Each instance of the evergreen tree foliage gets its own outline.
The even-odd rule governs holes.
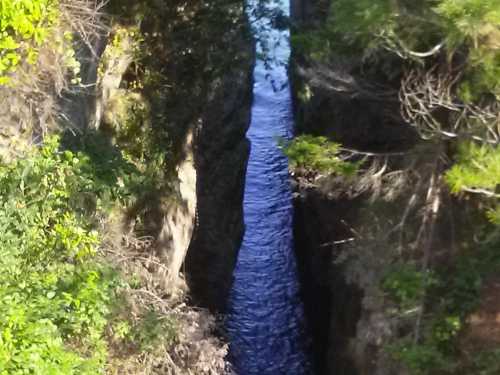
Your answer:
[[[488,93],[499,96],[500,70],[500,0],[438,0],[417,2],[405,0],[386,0],[364,1],[334,0],[331,5],[326,23],[320,29],[308,34],[294,37],[295,44],[317,59],[328,60],[332,53],[338,52],[349,55],[361,55],[364,59],[377,56],[372,63],[379,64],[388,57],[381,56],[393,52],[406,60],[422,64],[427,57],[437,56],[438,50],[446,50],[449,58],[458,52],[469,54],[463,69],[466,73],[463,84],[470,97]],[[435,53],[430,53],[437,46]],[[394,68],[387,65],[388,70]]]
[[[357,170],[357,164],[342,160],[339,155],[340,151],[340,145],[330,141],[325,137],[317,137],[310,135],[302,135],[297,137],[291,142],[284,147],[285,153],[289,159],[291,169],[300,169],[308,171],[316,171],[324,173],[337,173],[346,176],[351,176],[355,174]]]
[[[459,357],[464,353],[460,338],[467,328],[467,317],[477,309],[483,283],[498,273],[500,262],[498,254],[500,219],[500,0],[358,0],[330,0],[323,24],[310,22],[311,31],[293,36],[292,43],[306,58],[298,63],[297,73],[309,91],[309,97],[329,95],[349,101],[358,95],[368,102],[387,99],[387,107],[398,102],[402,120],[414,127],[421,136],[421,144],[410,151],[403,153],[410,163],[389,154],[374,155],[381,161],[372,168],[367,163],[360,166],[359,181],[376,181],[372,186],[379,188],[381,184],[402,183],[393,176],[415,174],[419,184],[401,187],[406,195],[397,214],[379,209],[374,215],[376,220],[367,232],[376,232],[378,219],[397,226],[389,233],[400,233],[399,238],[392,238],[381,230],[373,235],[375,241],[381,241],[384,254],[394,252],[379,285],[397,311],[383,311],[389,321],[392,314],[400,319],[401,331],[388,340],[386,348],[396,361],[412,374],[493,374],[498,372],[497,354],[474,348],[475,361]],[[338,157],[338,146],[331,155],[326,144],[316,143],[324,151],[317,150],[308,143],[298,142],[298,161],[312,169],[320,168],[312,161]],[[435,154],[423,155],[421,145],[436,149]],[[381,200],[377,197],[367,204],[371,212]],[[380,108],[380,114],[390,122],[394,119]],[[463,233],[443,233],[454,230],[458,222]],[[313,100],[310,108],[323,108]],[[366,267],[363,256],[359,254],[359,262]],[[362,173],[371,168],[373,174]],[[485,210],[490,223],[484,219]],[[363,239],[364,231],[356,239]],[[371,285],[364,290],[371,293]],[[359,157],[367,154],[360,150]],[[367,249],[359,248],[361,254]]]
[[[457,193],[464,190],[477,190],[493,196],[498,193],[497,191],[500,187],[500,151],[498,147],[494,147],[487,145],[480,145],[473,143],[464,143],[460,145],[456,158],[456,164],[447,172],[446,179],[453,193]]]
[[[487,210],[487,215],[491,222],[500,226],[500,148],[489,145],[480,145],[473,143],[462,143],[459,148],[456,158],[456,162],[450,170],[446,174],[446,181],[453,193],[465,192],[479,194],[489,199],[488,205],[492,208]]]

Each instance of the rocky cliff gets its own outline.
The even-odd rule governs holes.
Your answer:
[[[193,236],[186,259],[186,269],[190,286],[196,301],[201,304],[217,310],[223,309],[232,281],[232,274],[244,231],[243,216],[243,197],[246,168],[249,152],[249,143],[245,136],[250,120],[250,111],[252,98],[253,42],[248,33],[232,34],[230,38],[232,52],[226,52],[235,57],[224,74],[210,83],[208,98],[203,110],[194,140],[194,163],[197,174],[196,192],[197,196],[196,222]]]
[[[395,329],[383,314],[383,298],[376,286],[387,265],[383,259],[377,264],[377,255],[366,249],[366,254],[351,253],[350,245],[358,235],[357,230],[366,225],[363,218],[372,215],[388,215],[387,207],[382,209],[374,207],[369,194],[353,192],[357,188],[340,182],[334,178],[307,179],[295,175],[295,218],[294,222],[297,257],[299,261],[306,311],[312,329],[316,369],[318,374],[370,375],[377,374],[401,374],[400,369],[393,369],[383,350],[384,338],[393,334]],[[406,125],[399,115],[397,104],[383,98],[364,94],[357,86],[355,75],[356,64],[341,59],[327,78],[323,69],[295,48],[291,71],[294,90],[294,108],[297,132],[325,136],[343,145],[367,153],[394,153],[412,148],[417,142],[418,137],[414,130]],[[298,0],[293,2],[293,22],[295,34],[313,30],[324,20],[329,8],[329,1]]]
[[[353,52],[356,44],[343,43],[351,36],[349,26],[353,13],[335,18],[333,10],[351,6],[348,1],[298,0],[293,2],[293,40],[294,52],[291,70],[297,131],[327,138],[341,145],[340,157],[357,163],[358,169],[353,177],[336,171],[329,175],[307,167],[295,170],[295,233],[305,304],[313,335],[317,374],[378,375],[472,373],[497,370],[489,361],[491,349],[483,350],[494,338],[479,333],[483,327],[490,325],[488,315],[497,308],[490,297],[496,293],[495,281],[498,265],[487,255],[497,247],[497,229],[486,223],[480,200],[458,196],[449,183],[450,169],[457,157],[456,142],[450,139],[418,133],[419,124],[402,113],[408,91],[404,83],[412,64],[385,50]],[[451,117],[433,108],[436,123],[448,125]],[[471,345],[470,337],[480,337],[481,341]],[[343,27],[334,27],[344,21]]]
[[[150,114],[142,122],[151,129],[153,148],[165,147],[166,162],[165,179],[167,187],[153,192],[142,204],[147,208],[136,207],[135,211],[145,210],[151,233],[156,239],[156,250],[161,259],[168,265],[169,273],[165,278],[170,290],[174,290],[186,279],[194,303],[218,311],[223,310],[243,232],[243,218],[242,207],[244,180],[249,147],[245,134],[249,124],[252,95],[252,71],[254,60],[254,44],[244,12],[243,2],[225,1],[210,3],[194,1],[185,6],[175,0],[172,4],[156,4],[146,15],[141,27],[143,33],[150,36],[145,42],[147,49],[141,69],[152,71],[159,76],[150,86],[146,86],[138,103]],[[98,96],[107,108],[102,116],[105,123],[109,123],[107,113],[114,114],[124,100],[113,100],[110,96],[121,91],[108,89]],[[133,33],[121,32],[119,42],[127,44],[117,49],[120,58],[107,63],[115,71],[121,66],[120,61],[127,57],[126,51],[134,51],[134,40],[126,41]],[[133,63],[124,77],[130,81],[136,80],[137,63]],[[125,92],[125,102],[137,103],[136,98],[128,99]],[[106,77],[113,76],[112,72],[101,79],[102,85],[107,82]],[[162,19],[169,19],[167,26]]]

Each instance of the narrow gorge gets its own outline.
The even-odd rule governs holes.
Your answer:
[[[289,16],[289,4],[285,2],[270,2],[264,9],[264,15],[259,18],[258,1],[249,1],[247,11],[257,38],[257,60],[254,72],[253,97],[250,126],[247,135],[250,142],[250,154],[245,181],[244,210],[245,232],[234,272],[234,279],[228,303],[226,323],[230,341],[230,357],[238,374],[300,375],[309,374],[311,369],[308,356],[308,339],[299,287],[297,268],[294,251],[292,194],[289,179],[287,159],[280,147],[280,141],[289,140],[293,132],[292,99],[287,69],[290,55],[289,33],[287,29],[277,29],[270,15]]]
[[[1,0],[0,9],[0,207],[0,375],[500,375],[500,98],[500,0],[193,0]]]

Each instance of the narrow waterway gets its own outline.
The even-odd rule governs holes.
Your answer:
[[[227,324],[230,340],[230,352],[231,360],[238,375],[301,375],[310,374],[310,366],[307,353],[307,337],[304,327],[304,313],[300,298],[296,263],[294,255],[292,223],[293,215],[292,196],[289,181],[287,159],[278,146],[278,138],[290,138],[293,128],[291,94],[287,72],[287,65],[290,57],[289,30],[278,30],[271,27],[270,17],[254,18],[260,0],[249,0],[249,15],[264,43],[258,42],[257,51],[261,52],[266,49],[267,60],[258,59],[254,73],[254,98],[251,124],[247,135],[251,142],[251,150],[246,179],[244,202],[244,217],[246,230],[234,275],[234,282],[230,297]],[[285,15],[289,15],[289,0],[277,1],[271,0],[267,6],[268,10],[282,10]]]

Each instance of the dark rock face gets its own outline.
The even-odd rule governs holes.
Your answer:
[[[317,135],[326,135],[348,147],[354,148],[359,150],[376,152],[389,150],[393,152],[410,148],[417,140],[417,135],[413,128],[396,119],[387,116],[387,113],[398,114],[400,109],[396,106],[366,98],[347,97],[343,95],[314,89],[312,98],[306,104],[301,104],[296,99],[295,114],[299,132],[303,131]]]
[[[172,271],[168,278],[176,278],[183,260],[183,268],[194,303],[217,311],[223,310],[232,281],[232,275],[244,231],[243,214],[243,198],[246,169],[250,146],[246,134],[250,121],[253,82],[252,75],[255,57],[254,44],[244,10],[243,1],[222,1],[218,3],[195,0],[188,2],[174,0],[170,2],[154,2],[141,27],[147,34],[160,36],[147,40],[155,54],[144,63],[160,76],[164,87],[160,89],[155,86],[145,92],[145,98],[151,108],[153,126],[158,143],[168,148],[169,187],[172,191],[160,191],[149,194],[137,206],[147,213],[147,226],[156,240],[157,251]],[[95,42],[95,55],[85,47],[81,52],[83,83],[91,86],[81,94],[64,97],[61,106],[69,122],[83,130],[94,130],[99,128],[110,90],[118,90],[131,62],[129,46],[119,46],[104,79],[98,79],[97,69],[109,39],[103,37]],[[129,9],[133,19],[135,6]],[[167,204],[161,203],[165,198],[169,199]],[[191,207],[196,204],[196,215]],[[193,165],[196,173],[191,173]]]
[[[363,88],[363,82],[358,82],[359,63],[339,56],[332,66],[311,61],[299,51],[294,50],[292,55],[291,74],[294,97],[294,108],[297,131],[326,136],[349,147],[364,151],[395,151],[409,149],[419,140],[416,131],[405,123],[400,114],[399,103],[397,99],[397,91],[391,93],[383,91],[379,93],[369,92]],[[292,23],[296,26],[293,30],[297,33],[308,32],[321,26],[328,16],[331,0],[292,0]],[[376,71],[369,74],[377,76]],[[388,87],[392,82],[387,82]]]
[[[291,12],[291,16],[294,23],[299,23],[302,25],[309,25],[313,24],[317,22],[321,22],[325,14],[329,7],[331,0],[290,0]]]
[[[346,375],[357,374],[353,359],[349,354],[349,340],[356,337],[356,325],[360,317],[362,293],[355,285],[348,284],[343,276],[342,266],[334,264],[334,260],[338,253],[334,242],[350,236],[349,230],[343,222],[344,218],[355,216],[356,212],[354,202],[346,201],[337,201],[330,199],[315,189],[302,189],[295,200],[295,206],[294,229],[296,254],[298,261],[307,316],[313,339],[314,360],[317,374],[341,374]]]
[[[232,276],[244,231],[243,216],[243,198],[246,166],[249,153],[249,143],[245,136],[250,120],[250,112],[252,97],[253,41],[243,39],[237,41],[239,50],[239,62],[219,79],[212,82],[208,100],[205,106],[195,137],[195,166],[197,174],[197,205],[196,224],[192,240],[186,258],[186,267],[188,282],[195,303],[219,311],[223,310],[232,281]]]
[[[330,374],[354,375],[383,373],[374,368],[377,353],[366,345],[360,343],[360,339],[369,329],[370,313],[363,306],[365,294],[360,286],[352,282],[344,265],[335,261],[344,255],[343,241],[353,236],[350,226],[358,221],[360,215],[359,210],[367,205],[364,197],[352,198],[337,194],[331,197],[321,188],[303,186],[299,183],[296,189],[294,230],[296,241],[296,253],[298,259],[307,317],[313,336],[317,375]],[[294,96],[294,110],[297,132],[325,136],[347,147],[367,152],[403,151],[413,147],[419,140],[414,129],[406,125],[400,115],[397,101],[365,94],[356,90],[357,84],[351,64],[338,60],[331,76],[334,81],[338,77],[339,86],[347,83],[347,90],[334,90],[321,82],[321,68],[298,51],[293,51],[291,71]],[[294,0],[293,5],[293,21],[296,33],[315,29],[324,20],[330,4],[330,0]]]
[[[83,42],[81,47],[78,51],[78,59],[81,63],[81,70],[82,86],[87,87],[77,94],[65,93],[61,99],[59,105],[61,110],[65,115],[60,117],[67,123],[63,124],[70,128],[75,127],[78,131],[94,130],[99,128],[100,122],[104,108],[104,103],[101,102],[101,97],[105,89],[96,84],[98,81],[98,67],[101,61],[101,57],[108,43],[108,39],[102,36],[95,40],[91,50]],[[116,74],[115,80],[119,83],[121,80],[123,72]],[[118,60],[125,56],[116,56]],[[129,64],[126,63],[125,70]]]

